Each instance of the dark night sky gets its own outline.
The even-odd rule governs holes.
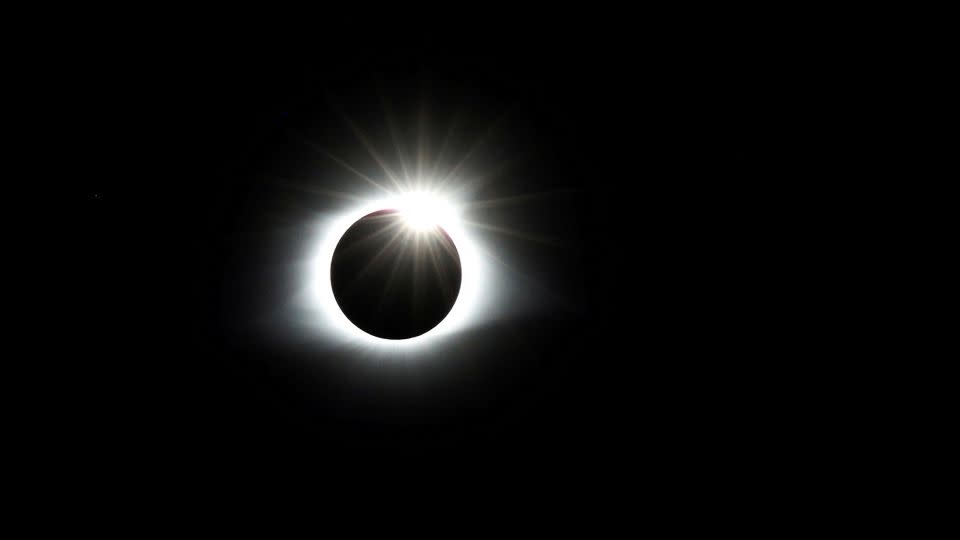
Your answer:
[[[774,183],[791,175],[786,124],[803,108],[788,70],[793,53],[771,41],[777,28],[758,29],[727,13],[724,26],[709,17],[638,20],[637,24],[569,20],[403,33],[367,29],[360,37],[331,21],[304,39],[269,39],[244,31],[228,37],[198,31],[181,40],[146,39],[124,48],[109,40],[67,62],[64,79],[85,81],[72,126],[101,151],[86,159],[109,164],[84,180],[80,221],[81,343],[90,353],[87,364],[65,368],[74,376],[64,428],[94,448],[129,440],[136,451],[189,459],[192,454],[221,455],[221,450],[285,453],[288,448],[316,456],[425,456],[429,458],[606,462],[614,457],[702,463],[704,446],[713,448],[709,460],[737,459],[775,425],[778,413],[762,404],[786,382],[763,361],[761,340],[742,342],[750,304],[739,294],[745,283],[766,280],[758,250],[773,238],[756,239],[746,210],[770,204]],[[499,237],[504,257],[525,270],[535,283],[565,298],[565,307],[484,324],[449,353],[457,366],[423,373],[343,370],[351,354],[325,352],[269,334],[246,331],[249,322],[289,295],[292,285],[281,265],[304,247],[295,231],[325,199],[291,190],[288,185],[314,181],[320,190],[339,169],[303,141],[360,160],[363,150],[343,124],[342,113],[376,134],[384,95],[398,118],[413,118],[425,102],[439,125],[460,109],[465,140],[500,121],[484,158],[508,164],[484,190],[485,198],[531,193],[550,194],[487,215],[505,226],[556,240],[550,245]]]

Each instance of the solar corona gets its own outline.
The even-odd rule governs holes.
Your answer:
[[[450,195],[422,190],[360,200],[347,209],[318,223],[315,253],[306,274],[310,291],[309,306],[315,314],[315,325],[328,340],[390,354],[419,349],[438,342],[477,323],[489,309],[483,291],[491,288],[493,279],[479,242],[462,221],[462,206]]]

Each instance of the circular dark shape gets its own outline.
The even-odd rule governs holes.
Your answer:
[[[331,284],[335,298],[341,310],[352,323],[369,334],[386,339],[408,339],[425,333],[440,323],[453,307],[459,293],[462,275],[459,254],[449,235],[439,225],[424,229],[411,227],[397,210],[383,210],[366,215],[351,226],[340,240],[333,254],[331,266]]]

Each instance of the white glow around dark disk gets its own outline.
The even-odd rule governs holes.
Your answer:
[[[489,263],[482,258],[478,240],[464,228],[457,203],[437,193],[425,192],[411,192],[359,202],[320,225],[316,251],[308,266],[309,308],[318,317],[314,325],[326,340],[336,343],[362,346],[384,351],[413,350],[438,342],[477,323],[488,309],[489,296],[482,293],[491,287]],[[359,219],[373,212],[389,209],[399,210],[411,227],[421,230],[439,226],[449,234],[459,252],[462,276],[460,292],[452,309],[439,324],[424,334],[404,340],[395,340],[380,338],[367,333],[354,325],[344,314],[335,300],[330,279],[330,269],[334,251],[345,232]]]

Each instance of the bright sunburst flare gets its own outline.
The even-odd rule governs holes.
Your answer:
[[[337,110],[368,159],[366,163],[352,163],[309,140],[302,141],[339,165],[349,174],[333,183],[343,184],[350,177],[360,181],[345,189],[320,188],[312,182],[297,188],[342,202],[335,210],[325,210],[317,217],[304,277],[307,290],[297,305],[310,332],[308,338],[321,341],[325,347],[355,349],[374,359],[414,359],[432,355],[458,343],[455,337],[467,331],[523,312],[539,302],[529,291],[537,285],[505,260],[499,241],[493,235],[552,246],[553,240],[525,230],[515,230],[490,217],[490,209],[547,198],[548,193],[518,194],[488,189],[500,177],[509,158],[489,159],[486,153],[502,125],[503,115],[471,132],[473,139],[462,138],[468,123],[458,110],[438,145],[431,144],[427,111],[420,110],[412,139],[404,122],[397,122],[386,106],[383,112],[395,156],[381,154],[373,138],[342,109]],[[381,210],[398,210],[406,231],[397,233],[400,241],[413,242],[416,250],[421,238],[438,226],[448,234],[459,254],[462,277],[458,296],[448,315],[429,331],[409,339],[386,339],[369,334],[353,324],[337,304],[331,281],[331,261],[342,236],[361,218]],[[414,156],[406,155],[411,140],[416,141]],[[495,198],[478,198],[483,191]],[[517,289],[519,280],[528,285]],[[430,152],[436,146],[440,153]]]
[[[446,228],[447,225],[459,223],[459,209],[439,195],[428,192],[411,192],[400,195],[394,202],[395,207],[401,214],[408,225],[415,230],[420,231],[428,230],[438,226]]]

